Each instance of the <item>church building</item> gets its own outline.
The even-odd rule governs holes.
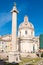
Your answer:
[[[36,37],[35,34],[34,27],[32,23],[31,22],[30,23],[27,15],[26,17],[25,15],[24,20],[19,26],[18,30],[18,34],[19,42],[18,43],[20,52],[27,52],[30,53],[28,52],[33,53],[38,52],[39,48],[39,37]]]

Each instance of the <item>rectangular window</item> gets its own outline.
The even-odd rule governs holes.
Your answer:
[[[27,31],[25,31],[25,34],[27,34]]]

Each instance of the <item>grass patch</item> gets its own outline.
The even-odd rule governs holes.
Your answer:
[[[32,63],[28,65],[36,65],[34,64],[41,60],[41,58],[21,58],[21,62],[18,64],[14,64],[2,61],[4,62],[4,65],[23,65],[29,62],[30,63]]]
[[[39,58],[21,58],[21,63],[20,61],[19,65],[22,65],[29,62],[33,64],[34,64],[40,60],[42,59]]]

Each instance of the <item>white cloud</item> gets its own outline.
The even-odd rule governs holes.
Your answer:
[[[0,13],[0,27],[1,27],[7,23],[7,22],[11,21],[11,13],[9,12],[7,13]]]

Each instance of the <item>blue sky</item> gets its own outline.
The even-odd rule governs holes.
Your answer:
[[[36,37],[37,36],[41,34],[43,34],[43,0],[0,0],[0,35],[2,35],[11,34],[12,26],[11,12],[10,12],[12,9],[14,5],[14,2],[16,2],[17,6],[18,11],[19,9],[18,20],[17,22],[18,24],[18,27],[22,21],[23,23],[24,17],[26,14],[29,18],[29,21],[34,25],[35,33]]]

